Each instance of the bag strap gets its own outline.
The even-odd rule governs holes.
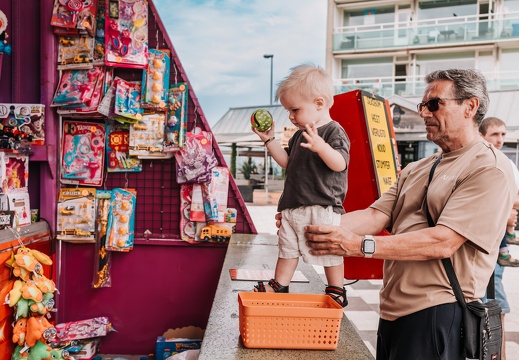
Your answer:
[[[465,298],[464,298],[462,290],[456,275],[450,258],[445,258],[441,260],[445,269],[456,298],[462,307],[465,308],[466,306]],[[430,227],[434,227],[435,225],[428,209],[427,202],[427,192],[429,184],[430,184],[437,166],[441,162],[442,157],[440,156],[434,163],[430,171],[429,176],[428,183],[426,188],[425,201],[425,207],[427,219],[428,223]],[[489,283],[487,287],[487,294],[488,298],[495,298],[494,279],[494,272],[489,280]]]

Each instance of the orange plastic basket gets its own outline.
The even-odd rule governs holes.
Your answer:
[[[240,333],[244,346],[248,348],[296,349],[333,350],[337,347],[343,310],[341,306],[326,295],[244,292],[238,293],[239,309]]]

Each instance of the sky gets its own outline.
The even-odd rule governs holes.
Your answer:
[[[271,59],[264,58],[263,54],[273,54],[273,97],[280,81],[288,75],[290,68],[303,63],[312,63],[325,68],[327,0],[153,0],[175,50],[186,73],[190,84],[198,99],[209,125],[214,125],[230,108],[248,106],[261,106],[270,104],[270,79]]]

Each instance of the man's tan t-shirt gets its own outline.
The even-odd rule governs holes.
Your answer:
[[[504,234],[505,227],[517,190],[508,157],[480,138],[460,149],[444,154],[437,154],[410,164],[403,170],[396,184],[380,197],[371,207],[391,217],[392,234],[408,233],[428,227],[424,203],[426,189],[429,211],[434,222],[450,228],[467,239],[451,258],[457,276],[467,302],[483,297],[496,262],[499,244]],[[455,302],[455,297],[444,268],[440,259],[421,261],[385,261],[383,285],[380,296],[380,315],[383,319],[392,320],[436,305]],[[437,168],[427,191],[428,176],[432,165],[440,155],[442,159]]]

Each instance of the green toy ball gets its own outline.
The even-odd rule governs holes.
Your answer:
[[[271,128],[273,120],[272,116],[269,111],[268,111],[264,109],[259,109],[255,111],[254,111],[251,116],[251,125],[257,129],[258,131],[263,132],[268,130]]]

